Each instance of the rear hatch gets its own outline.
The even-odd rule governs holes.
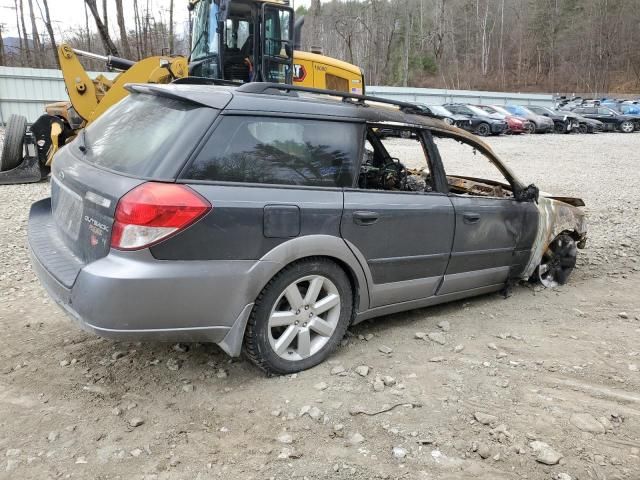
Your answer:
[[[116,105],[88,127],[76,139],[57,154],[52,168],[51,212],[57,235],[64,245],[84,265],[105,256],[109,253],[114,216],[119,199],[135,187],[147,181],[172,182],[199,142],[217,114],[217,110],[174,98],[144,94],[132,94]]]

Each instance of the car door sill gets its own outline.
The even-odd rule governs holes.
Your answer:
[[[370,309],[363,312],[357,313],[353,323],[356,324],[362,321],[376,317],[414,309],[422,308],[439,304],[494,292],[501,290],[504,286],[504,282],[496,284],[490,285],[463,291],[460,291],[442,295],[436,295],[421,299],[387,305]]]

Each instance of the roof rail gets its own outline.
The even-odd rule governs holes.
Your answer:
[[[227,80],[217,79],[208,78],[204,77],[191,76],[176,79],[171,82],[173,84],[186,84],[205,85],[228,86],[239,86],[243,83]]]
[[[352,104],[366,106],[366,102],[372,102],[392,105],[397,107],[405,113],[411,113],[425,116],[429,116],[420,110],[412,103],[393,100],[377,97],[330,90],[284,84],[264,82],[253,82],[246,83],[236,89],[238,91],[246,93],[267,94],[271,91],[276,91],[288,93],[302,92],[342,98],[342,102],[347,102]]]

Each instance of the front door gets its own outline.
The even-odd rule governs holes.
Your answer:
[[[424,298],[434,295],[441,281],[447,265],[453,239],[454,223],[454,210],[449,198],[444,194],[433,191],[430,165],[420,148],[421,142],[414,132],[404,129],[409,134],[409,138],[397,138],[381,141],[370,128],[363,164],[361,168],[358,188],[345,190],[341,234],[347,243],[365,263],[373,283],[369,286],[371,308]],[[407,180],[407,168],[420,169],[420,173]],[[416,152],[422,152],[416,158]]]
[[[441,295],[500,285],[522,271],[530,254],[537,229],[537,207],[532,203],[515,200],[509,180],[487,157],[472,145],[449,138],[435,138],[446,175],[450,199],[455,211],[455,236],[450,259],[442,284],[437,293]]]

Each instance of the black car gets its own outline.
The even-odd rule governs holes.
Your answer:
[[[468,123],[462,123],[458,126],[481,136],[498,135],[505,133],[508,129],[507,122],[500,118],[472,105],[460,104],[445,104],[444,107],[449,111],[455,114],[461,115],[467,119]]]
[[[624,133],[630,133],[640,128],[640,119],[637,118],[631,115],[622,114],[610,108],[601,106],[580,106],[573,109],[572,111],[585,117],[597,120],[603,123],[604,129],[608,131],[620,131]]]
[[[600,121],[592,118],[588,118],[575,112],[570,112],[578,118],[579,124],[579,133],[593,133],[602,132],[604,129],[604,124]]]
[[[529,105],[527,108],[533,112],[551,119],[554,123],[554,129],[556,133],[570,133],[573,131],[579,131],[580,123],[576,115],[566,111],[558,111],[542,106]]]
[[[464,128],[463,124],[470,125],[470,121],[468,117],[454,113],[443,106],[437,105],[416,104],[417,107],[429,116],[440,119],[451,125],[455,125]]]

